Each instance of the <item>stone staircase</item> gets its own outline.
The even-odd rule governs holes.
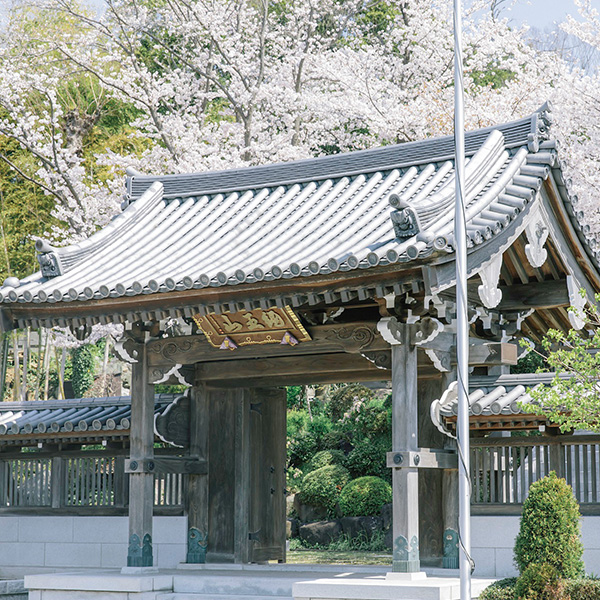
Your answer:
[[[214,570],[216,569],[197,570],[173,575],[173,592],[167,592],[157,595],[156,600],[293,600],[292,589],[294,583],[302,581],[311,581],[319,578],[338,575],[345,570],[343,566],[335,568],[328,566],[277,565],[265,571],[265,567],[247,567],[240,569]],[[366,572],[373,574],[373,568]],[[352,567],[346,568],[355,571]]]

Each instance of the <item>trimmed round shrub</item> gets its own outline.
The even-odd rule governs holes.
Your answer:
[[[308,463],[306,470],[307,473],[326,466],[337,465],[343,465],[345,458],[344,453],[340,450],[324,450],[316,453]]]
[[[388,483],[379,477],[370,476],[366,476],[350,481],[342,490],[339,500],[339,505],[342,516],[375,516],[379,514],[383,505],[392,502],[392,488]]]
[[[500,580],[487,587],[479,596],[479,600],[514,600],[515,596],[515,587],[517,579],[513,577]]]
[[[343,467],[339,465],[331,465],[322,467],[307,474],[303,479],[300,488],[300,493],[299,498],[302,503],[317,507],[322,507],[326,509],[329,516],[335,516],[337,503],[342,489],[346,485],[350,478],[349,472]]]
[[[531,485],[528,496],[523,505],[520,527],[515,543],[515,562],[522,575],[531,563],[550,565],[555,568],[560,578],[575,578],[582,575],[584,567],[582,559],[583,547],[580,538],[580,513],[578,504],[565,480],[557,477],[553,472]]]
[[[557,570],[553,565],[547,564],[543,564],[531,563],[517,580],[515,587],[515,597],[519,600],[560,600],[563,596],[560,589],[562,586],[559,580],[559,575]]]

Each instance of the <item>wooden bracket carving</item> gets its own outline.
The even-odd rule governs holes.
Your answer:
[[[117,341],[114,346],[114,351],[121,360],[130,364],[137,363],[137,359],[139,354],[138,349],[139,344],[130,338],[127,337]]]
[[[413,324],[411,328],[411,341],[414,345],[424,347],[430,342],[434,340],[444,329],[444,325],[439,320],[429,317],[421,319],[418,323]]]
[[[541,219],[537,219],[526,227],[525,231],[528,242],[525,246],[525,252],[528,260],[532,267],[537,268],[541,267],[546,262],[548,254],[544,246],[550,232]]]
[[[185,447],[189,446],[190,434],[190,407],[189,390],[186,394],[175,399],[163,412],[155,417],[155,432],[160,439],[165,442],[177,447]]]
[[[446,351],[434,349],[425,349],[425,353],[431,360],[434,366],[438,371],[443,372],[449,372],[451,369],[451,351]]]
[[[362,356],[374,364],[377,368],[387,370],[391,369],[391,351],[377,351],[375,352],[361,352]]]
[[[326,337],[333,340],[343,342],[347,352],[360,352],[370,346],[376,338],[377,330],[366,325],[354,326],[350,326],[333,329]],[[380,329],[378,324],[377,329]]]
[[[585,294],[582,295],[582,288],[575,278],[571,275],[567,275],[567,286],[571,308],[568,312],[570,323],[574,329],[579,330],[583,328],[585,324],[585,316],[584,307],[587,302],[587,298]]]
[[[494,308],[499,304],[502,298],[502,293],[498,286],[499,279],[502,262],[502,256],[500,253],[488,263],[479,273],[483,284],[478,287],[479,296],[486,308]]]
[[[444,325],[436,319],[430,317],[426,317],[414,323],[401,324],[395,317],[387,317],[380,320],[377,325],[378,329],[385,341],[392,345],[397,345],[402,343],[402,335],[400,329],[401,325],[410,326],[410,343],[414,345],[423,347],[435,339],[444,329]]]
[[[171,376],[174,376],[180,384],[189,387],[193,386],[194,373],[194,369],[180,364],[175,364],[174,366],[156,367],[151,368],[150,375],[150,383],[155,384],[167,383]]]

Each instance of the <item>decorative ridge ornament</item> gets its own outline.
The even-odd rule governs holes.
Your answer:
[[[37,239],[35,243],[35,247],[38,253],[37,255],[37,259],[40,265],[42,274],[44,277],[51,278],[62,275],[64,271],[60,256],[56,248],[52,246],[45,240],[41,239]]]
[[[389,198],[389,204],[396,209],[390,213],[390,215],[396,238],[400,240],[408,239],[418,234],[421,230],[421,225],[417,211],[413,208],[405,201],[400,198],[397,194],[392,194]]]

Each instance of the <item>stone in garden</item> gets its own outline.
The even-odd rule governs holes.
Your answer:
[[[318,545],[325,546],[338,539],[342,533],[342,527],[338,519],[329,521],[323,521],[302,525],[299,529],[299,536],[307,545],[312,546]]]

